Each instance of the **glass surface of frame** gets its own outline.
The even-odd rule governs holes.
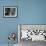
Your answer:
[[[15,6],[4,6],[4,17],[16,17],[17,15],[17,7]]]

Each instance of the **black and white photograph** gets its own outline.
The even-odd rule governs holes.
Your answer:
[[[4,9],[4,17],[16,17],[17,15],[17,7],[13,6],[5,6]]]

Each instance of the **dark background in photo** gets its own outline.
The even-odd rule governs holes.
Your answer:
[[[5,8],[5,16],[10,16],[11,14],[11,16],[15,15],[15,8]]]

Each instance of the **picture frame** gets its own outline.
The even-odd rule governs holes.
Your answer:
[[[11,18],[13,17],[13,18],[16,17],[17,17],[17,7],[15,6],[4,6],[3,9],[3,17],[4,17],[8,18],[6,17]]]

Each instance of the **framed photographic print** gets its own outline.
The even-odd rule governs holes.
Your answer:
[[[15,6],[4,6],[4,17],[16,17],[17,15],[17,7]]]

